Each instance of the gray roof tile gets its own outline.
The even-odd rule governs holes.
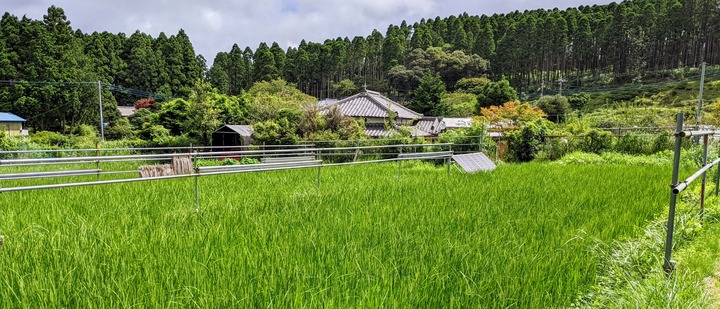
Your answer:
[[[341,100],[334,104],[324,106],[328,107],[333,106],[337,106],[343,114],[353,117],[386,118],[389,117],[389,112],[395,113],[399,119],[414,119],[423,117],[422,114],[415,112],[400,104],[391,100],[377,92],[367,90],[362,92]]]

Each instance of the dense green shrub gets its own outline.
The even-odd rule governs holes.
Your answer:
[[[540,150],[543,142],[543,138],[547,130],[547,128],[543,122],[529,122],[522,128],[508,132],[507,136],[508,146],[510,153],[510,159],[519,162],[527,162],[533,160]]]
[[[670,133],[666,132],[661,132],[661,133],[657,135],[654,139],[652,143],[652,147],[651,149],[652,153],[656,153],[661,151],[668,150],[672,148],[672,142]]]
[[[536,102],[536,106],[546,113],[548,120],[558,123],[564,121],[567,113],[570,112],[570,105],[567,98],[558,94],[553,96],[543,96]]]
[[[546,138],[538,154],[537,155],[536,159],[547,160],[556,160],[564,156],[575,149],[575,145],[572,144],[568,139],[563,137],[564,138]]]
[[[652,153],[652,140],[634,133],[629,133],[617,139],[617,141],[614,146],[614,149],[616,152],[628,154],[635,154],[639,155],[648,154]]]
[[[44,145],[62,147],[70,146],[70,140],[69,136],[64,135],[60,133],[49,131],[40,131],[30,135],[30,140],[34,143]]]
[[[587,152],[594,153],[598,154],[610,150],[613,144],[612,138],[612,134],[608,131],[593,129],[587,133],[585,137],[580,143],[580,147],[582,151]]]
[[[590,98],[589,94],[583,93],[575,93],[568,97],[567,98],[568,102],[570,105],[570,107],[576,110],[580,110],[584,108],[587,104]]]

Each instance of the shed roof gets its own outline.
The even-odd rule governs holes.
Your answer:
[[[252,135],[254,131],[252,126],[250,125],[225,125],[222,127],[215,131],[221,133],[227,133],[234,132],[240,135],[241,136],[248,137],[252,136]]]
[[[118,106],[118,110],[119,110],[122,117],[128,117],[136,112],[136,110],[134,106]]]
[[[384,118],[388,118],[390,113],[396,114],[398,118],[405,119],[414,119],[423,117],[422,114],[415,112],[404,106],[374,91],[366,90],[364,91],[339,101],[337,103],[325,105],[327,107],[337,106],[344,115],[355,117]]]
[[[427,136],[436,135],[440,133],[445,129],[445,125],[443,121],[439,118],[435,117],[423,117],[416,123],[414,127],[422,131],[423,132],[418,132],[417,136]]]
[[[26,120],[12,113],[4,112],[0,112],[0,122],[25,122]]]
[[[449,128],[470,128],[471,126],[474,121],[472,118],[443,118],[443,122],[444,122],[446,127]]]

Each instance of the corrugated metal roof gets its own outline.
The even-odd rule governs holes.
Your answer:
[[[413,119],[420,118],[424,115],[415,112],[393,101],[377,92],[367,90],[362,92],[341,100],[334,104],[324,105],[326,107],[337,106],[343,114],[353,117],[388,118],[390,113],[396,114],[398,118],[405,119]]]
[[[0,112],[0,122],[25,122],[26,120],[14,114],[5,112]]]
[[[444,118],[442,119],[445,124],[446,128],[470,128],[472,124],[475,121],[471,118]]]
[[[122,117],[128,117],[136,112],[135,107],[133,106],[118,106],[118,110],[119,110]]]
[[[440,133],[445,127],[444,123],[440,119],[436,117],[424,117],[417,122],[414,127],[425,132],[426,135],[418,135],[423,136],[436,135]]]
[[[227,128],[237,133],[241,136],[248,137],[252,136],[252,135],[254,131],[252,126],[250,125],[224,125],[224,126],[217,130],[216,132],[223,130],[225,128]]]

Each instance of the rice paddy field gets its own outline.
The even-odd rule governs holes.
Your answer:
[[[594,284],[604,255],[596,249],[598,244],[637,236],[650,221],[661,215],[668,198],[669,168],[656,166],[528,164],[503,165],[489,174],[448,174],[444,168],[416,163],[406,165],[398,181],[396,164],[384,164],[323,168],[321,190],[316,189],[317,169],[212,176],[200,178],[200,213],[195,212],[193,179],[183,179],[0,194],[0,234],[5,237],[0,249],[0,307],[192,307],[213,308],[236,307],[331,307],[350,308],[406,307],[539,308],[568,307]]]

